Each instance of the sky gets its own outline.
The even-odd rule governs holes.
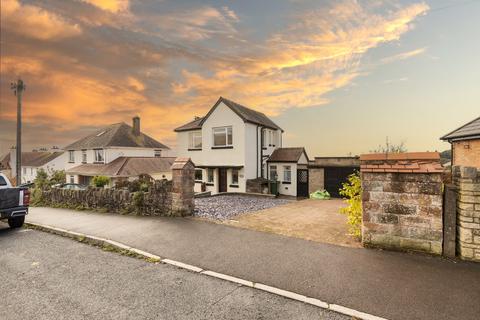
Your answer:
[[[140,115],[142,131],[171,147],[175,147],[174,128],[205,114],[221,96],[265,113],[284,129],[284,146],[305,146],[309,156],[344,156],[368,153],[387,141],[394,144],[404,143],[408,151],[440,151],[450,148],[439,137],[480,115],[480,18],[480,1],[446,0],[425,1],[375,0],[265,0],[261,1],[113,0],[1,0],[0,67],[0,155],[15,145],[16,99],[9,84],[21,77],[26,84],[23,103],[23,147],[26,151],[43,147],[64,146],[103,126],[123,121],[130,124],[133,116]]]

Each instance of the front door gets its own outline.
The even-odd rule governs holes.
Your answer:
[[[227,192],[227,169],[225,168],[219,168],[219,192]]]
[[[309,183],[308,185],[309,178],[308,169],[297,169],[297,197],[308,197],[309,195]]]

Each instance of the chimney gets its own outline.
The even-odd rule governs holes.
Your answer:
[[[132,126],[133,130],[132,130],[134,135],[139,136],[140,134],[140,117],[138,116],[134,116],[132,120],[133,120],[133,124]]]

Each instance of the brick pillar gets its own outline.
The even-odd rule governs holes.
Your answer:
[[[194,177],[195,167],[190,158],[177,158],[174,162],[171,168],[172,172],[172,215],[177,216],[183,216],[192,215],[194,210]]]
[[[360,156],[363,195],[362,204],[363,209],[362,242],[364,246],[379,247],[388,249],[421,251],[436,254],[442,254],[443,225],[442,220],[442,168],[439,161],[440,157],[437,152],[419,153],[368,154]]]
[[[452,170],[453,172],[453,180],[457,189],[457,252],[461,259],[467,260],[471,260],[480,262],[480,168],[470,167],[454,166]]]

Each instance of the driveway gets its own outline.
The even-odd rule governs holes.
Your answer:
[[[314,241],[350,247],[358,248],[362,246],[357,240],[348,234],[348,230],[347,219],[345,215],[339,213],[340,208],[346,206],[341,199],[321,200],[306,199],[308,200],[294,201],[287,204],[266,209],[242,215],[235,216],[220,222],[232,226],[260,231],[273,233]]]
[[[2,279],[0,283],[0,319],[145,319],[306,319],[348,320],[350,317],[254,289],[237,285],[229,282],[190,272],[164,264],[155,264],[105,251],[61,237],[28,229],[13,231],[7,229],[5,224],[0,223],[0,270],[2,270]]]

